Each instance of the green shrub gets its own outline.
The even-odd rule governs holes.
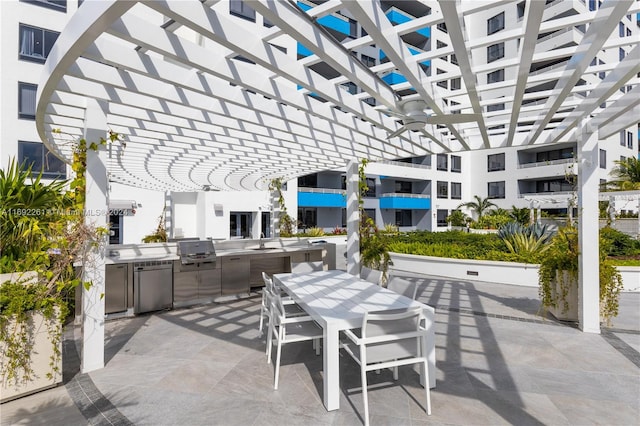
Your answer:
[[[631,256],[640,254],[640,240],[635,240],[631,237],[611,227],[607,226],[600,230],[601,241],[608,256],[622,256],[624,255]]]

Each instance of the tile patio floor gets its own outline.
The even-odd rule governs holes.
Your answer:
[[[394,382],[389,371],[369,375],[371,425],[589,425],[634,425],[640,423],[640,293],[623,293],[621,300],[621,312],[613,327],[597,335],[582,333],[574,327],[538,317],[537,289],[408,275],[419,282],[419,300],[436,307],[437,386],[432,391],[432,416],[425,415],[423,393],[419,386],[417,374],[409,367],[401,368],[399,381]],[[273,364],[267,365],[264,353],[265,343],[257,331],[260,295],[224,304],[205,305],[107,322],[106,368],[87,374],[78,374],[77,330],[67,329],[65,344],[65,385],[0,405],[1,424],[62,425],[360,425],[362,409],[359,368],[346,354],[341,359],[341,410],[327,412],[322,405],[322,358],[314,355],[310,342],[288,345],[284,347],[279,391],[273,391]]]

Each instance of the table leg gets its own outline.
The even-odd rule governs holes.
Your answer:
[[[338,410],[340,403],[340,388],[339,383],[340,379],[339,368],[339,330],[327,324],[324,329],[323,336],[324,340],[323,357],[324,387],[323,391],[324,395],[324,403],[327,411]]]
[[[435,345],[435,312],[431,309],[425,309],[423,312],[425,319],[424,327],[427,329],[427,335],[425,339],[422,339],[422,351],[427,354],[428,362],[429,384],[430,388],[436,388],[436,370],[435,366],[436,362]],[[420,381],[422,386],[425,386],[424,379],[424,374],[421,374],[421,377]]]

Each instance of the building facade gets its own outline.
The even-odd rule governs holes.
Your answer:
[[[564,48],[578,44],[587,28],[580,18],[596,11],[600,4],[595,0],[547,1],[542,22],[574,16],[571,27],[539,35],[535,50],[542,53],[531,66],[530,80],[539,84],[528,89],[518,105],[520,121],[513,146],[507,148],[442,154],[426,154],[420,157],[375,159],[366,168],[369,190],[364,200],[365,211],[380,227],[390,223],[404,230],[424,229],[434,231],[447,229],[446,217],[461,204],[477,196],[490,199],[501,208],[536,207],[555,213],[567,212],[573,189],[566,177],[575,173],[577,142],[568,140],[559,144],[518,147],[518,141],[526,137],[528,116],[532,117],[549,96],[561,75],[553,70],[561,70],[570,59]],[[34,170],[42,170],[44,179],[63,179],[70,177],[70,170],[62,161],[50,154],[39,139],[34,124],[36,91],[44,61],[69,18],[83,2],[74,0],[13,0],[0,2],[1,49],[0,78],[0,164],[5,169],[12,158],[33,164]],[[160,192],[111,183],[110,190],[112,243],[137,243],[157,226],[158,221],[165,221],[172,238],[193,237],[220,239],[270,237],[274,205],[267,191],[246,193],[208,191],[207,187],[197,192]],[[480,102],[490,118],[487,130],[491,138],[506,138],[514,100],[507,97],[517,78],[512,68],[500,65],[507,59],[517,60],[520,44],[520,38],[510,36],[512,30],[522,26],[527,2],[506,2],[464,23],[470,37],[495,36],[496,42],[472,51],[477,82],[489,95]],[[328,170],[288,182],[284,193],[287,210],[301,228],[320,227],[327,231],[346,227],[345,170]],[[405,35],[412,55],[431,54],[420,65],[453,113],[462,101],[457,95],[464,87],[457,59],[448,45],[447,26],[439,24]],[[572,94],[577,100],[604,78],[629,53],[625,38],[639,37],[638,16],[629,15],[624,18],[606,46],[590,66],[587,74]],[[411,94],[413,89],[398,69],[389,68],[385,52],[375,45],[360,45],[351,52],[361,63],[375,71],[384,82],[403,95]],[[638,156],[638,128],[629,128],[601,143],[599,163],[601,181],[607,180],[616,160]],[[252,9],[249,2],[232,0],[217,3],[213,7],[228,11],[243,31],[268,32],[272,25]],[[317,20],[334,38],[344,42],[367,34],[352,15],[338,11]],[[431,10],[420,1],[382,1],[381,5],[391,23],[399,25],[430,14]],[[302,61],[311,54],[304,46],[282,35],[269,41],[288,55]],[[345,91],[355,95],[362,93],[362,101],[375,106],[375,100],[363,93],[355,82],[345,81],[342,85]],[[321,63],[314,70],[328,77],[340,78],[333,69]],[[296,3],[302,10],[311,10],[324,2],[304,0]],[[636,210],[637,206],[620,204],[617,210]],[[562,120],[567,114],[558,110],[557,119]],[[170,28],[172,22],[158,22]]]

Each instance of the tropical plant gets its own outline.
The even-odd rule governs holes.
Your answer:
[[[539,273],[539,294],[543,309],[554,307],[564,313],[569,310],[569,301],[567,297],[571,286],[578,282],[579,264],[579,253],[578,230],[570,225],[559,229],[551,241],[550,246],[540,264]],[[619,305],[619,294],[623,287],[621,275],[607,258],[606,253],[607,241],[600,237],[599,268],[599,288],[600,316],[605,323],[610,324],[613,317],[617,316]]]
[[[399,233],[399,229],[397,225],[389,223],[385,224],[384,225],[383,230],[382,232],[387,235],[396,235]]]
[[[479,196],[475,195],[474,197],[475,201],[466,202],[461,204],[457,206],[457,210],[462,207],[468,208],[477,216],[478,220],[489,210],[497,207],[488,197],[483,199]]]
[[[606,183],[608,187],[615,190],[636,190],[640,189],[640,160],[634,157],[630,157],[623,160],[615,160],[615,167],[610,171],[610,175],[615,179]]]
[[[158,224],[154,232],[143,237],[142,240],[143,243],[148,243],[167,242],[167,235],[165,223],[165,215],[166,209],[164,209],[158,219]]]
[[[470,217],[460,210],[455,210],[448,216],[447,216],[446,220],[451,226],[462,227],[467,226],[472,220]]]
[[[347,234],[347,230],[344,228],[342,228],[337,226],[331,231],[331,235],[345,235]]]
[[[276,194],[278,201],[280,213],[279,214],[279,231],[281,237],[289,237],[293,236],[295,232],[294,227],[294,222],[290,215],[288,214],[282,190],[283,184],[283,180],[280,176],[279,178],[273,178],[269,183],[268,189]]]
[[[526,208],[518,208],[513,205],[511,210],[508,215],[515,221],[523,225],[529,224],[531,220],[530,215],[530,209],[525,207]]]
[[[305,235],[309,237],[320,237],[325,235],[323,228],[317,227],[310,227],[305,230]]]
[[[392,264],[388,247],[389,237],[378,229],[373,219],[367,216],[364,211],[364,203],[363,199],[369,189],[366,178],[365,170],[368,160],[362,159],[358,169],[359,176],[358,189],[358,198],[360,218],[359,228],[359,232],[361,263],[363,266],[382,271],[382,280],[385,281],[388,268]]]
[[[479,218],[476,222],[471,223],[470,227],[476,229],[498,229],[504,225],[512,220],[512,219],[507,211],[503,209],[498,209],[494,210],[490,210]]]

